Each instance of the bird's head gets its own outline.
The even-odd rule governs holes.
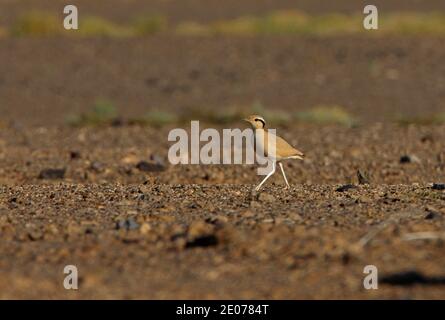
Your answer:
[[[261,129],[265,128],[266,124],[264,118],[258,115],[251,115],[246,118],[242,119],[245,121],[249,122],[254,129]]]

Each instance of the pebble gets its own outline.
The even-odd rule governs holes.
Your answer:
[[[134,230],[139,228],[139,224],[132,218],[131,217],[126,219],[120,220],[116,223],[116,229],[121,230],[119,229]]]
[[[410,163],[421,163],[421,161],[417,156],[413,155],[404,155],[402,156],[401,156],[399,161],[401,164]]]
[[[432,185],[432,189],[435,190],[445,190],[445,184],[441,183],[435,183]]]
[[[262,202],[271,202],[275,201],[275,197],[273,195],[266,193],[260,193],[259,197],[258,195],[258,200]]]
[[[48,169],[43,169],[39,174],[38,178],[41,179],[63,179],[65,175],[66,169],[64,168],[60,169],[56,169],[50,168]]]
[[[185,245],[186,248],[200,247],[204,247],[213,246],[218,244],[218,239],[215,234],[214,226],[210,224],[203,221],[194,221],[189,227],[187,231],[187,241]]]
[[[336,189],[337,192],[343,192],[347,191],[351,189],[355,189],[358,187],[356,186],[351,184],[347,184],[342,186],[341,186]]]
[[[161,165],[163,164],[155,163],[150,163],[146,161],[141,161],[136,164],[136,168],[144,172],[158,172],[163,171],[165,170],[165,166]]]

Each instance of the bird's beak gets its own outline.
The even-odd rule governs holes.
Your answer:
[[[245,118],[241,120],[244,120],[242,121],[250,122],[249,119]]]

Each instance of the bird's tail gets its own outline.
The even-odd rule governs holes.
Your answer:
[[[296,159],[298,159],[303,160],[305,156],[304,153],[298,150],[297,150],[296,154],[289,158]]]

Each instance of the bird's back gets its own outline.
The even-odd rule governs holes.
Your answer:
[[[263,143],[264,149],[264,155],[267,156],[269,155],[268,148],[268,139],[272,139],[275,138],[275,154],[276,154],[275,158],[278,160],[289,158],[301,159],[304,157],[304,153],[295,148],[290,145],[290,144],[280,137],[272,133],[265,129],[264,132],[264,145]]]

